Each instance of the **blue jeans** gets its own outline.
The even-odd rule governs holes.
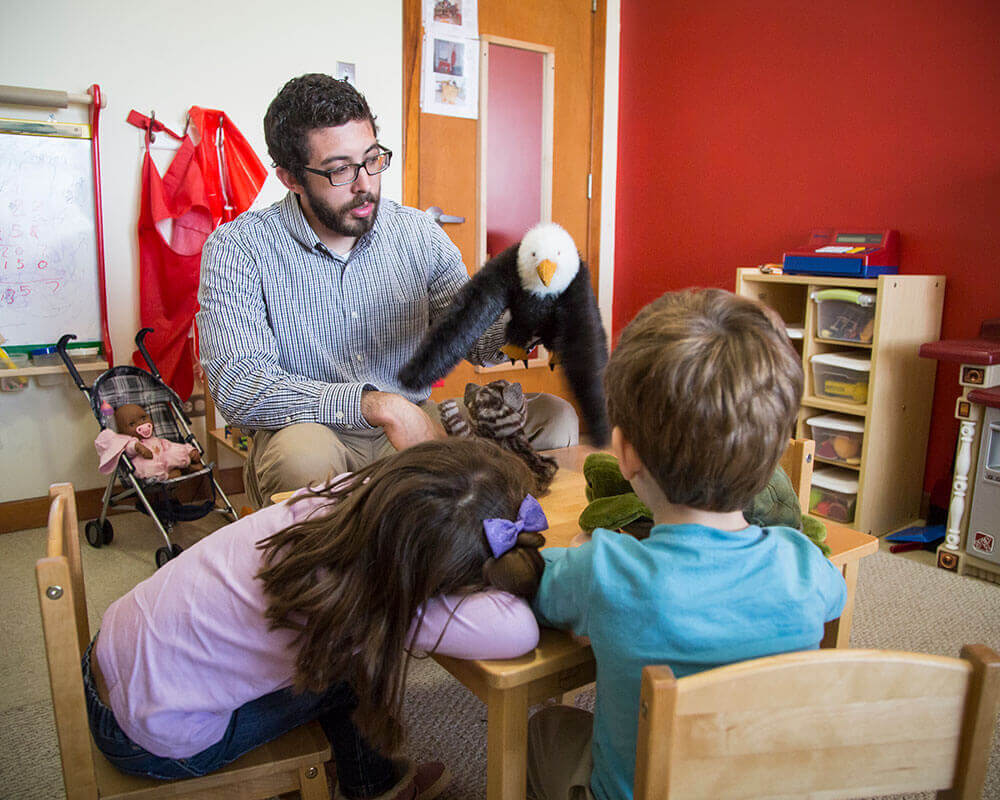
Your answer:
[[[125,773],[167,780],[205,775],[218,769],[253,749],[311,720],[318,720],[331,744],[337,767],[338,782],[346,798],[365,798],[384,793],[395,784],[397,777],[392,761],[379,753],[367,744],[350,718],[358,700],[348,683],[337,683],[321,694],[282,689],[247,703],[234,711],[223,737],[205,750],[186,758],[170,758],[155,755],[131,741],[119,726],[112,712],[99,698],[90,665],[96,635],[82,658],[82,670],[90,728],[97,747],[114,766]]]

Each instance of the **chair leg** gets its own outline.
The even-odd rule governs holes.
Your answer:
[[[299,773],[300,794],[303,800],[329,800],[330,794],[324,763],[318,764],[300,768]]]

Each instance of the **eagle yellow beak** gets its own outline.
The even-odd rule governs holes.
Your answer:
[[[539,263],[536,269],[540,279],[545,286],[549,286],[552,279],[557,269],[556,263],[548,259],[545,259]]]

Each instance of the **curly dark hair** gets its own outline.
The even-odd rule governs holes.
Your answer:
[[[325,74],[311,73],[289,80],[282,88],[269,106],[264,118],[264,130],[267,147],[275,166],[286,169],[301,181],[304,176],[302,168],[307,165],[310,156],[307,138],[310,131],[319,128],[340,126],[352,121],[369,121],[376,136],[378,131],[375,119],[364,96],[348,82]]]

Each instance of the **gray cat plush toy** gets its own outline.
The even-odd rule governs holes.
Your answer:
[[[525,416],[524,397],[521,385],[500,379],[483,386],[469,382],[465,388],[464,401],[471,423],[464,417],[455,400],[443,401],[440,406],[442,424],[449,435],[464,437],[475,435],[482,438],[492,439],[524,460],[535,474],[542,492],[546,491],[551,483],[558,468],[556,461],[535,451],[524,431]]]

